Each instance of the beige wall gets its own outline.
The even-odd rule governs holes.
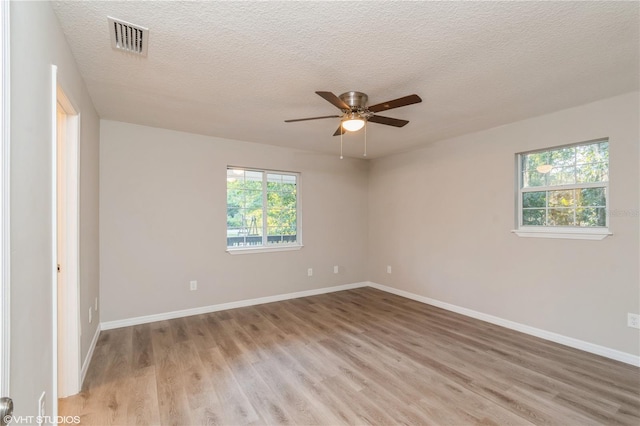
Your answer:
[[[110,321],[272,295],[369,280],[515,322],[637,355],[639,342],[637,331],[626,326],[626,312],[640,312],[639,270],[639,177],[638,93],[633,93],[437,143],[423,149],[367,163],[359,160],[338,161],[337,157],[102,120],[101,125],[101,149],[100,205],[102,321]],[[592,139],[610,137],[611,175],[610,203],[612,236],[600,241],[520,238],[511,233],[515,222],[515,153]],[[302,172],[303,227],[305,247],[301,251],[233,256],[225,253],[225,169],[227,165],[269,168]],[[198,279],[199,291],[189,292],[187,282]],[[334,263],[342,266],[339,276],[332,273]],[[306,268],[314,267],[315,277],[307,278]],[[394,267],[391,276],[385,272],[386,264]]]
[[[626,312],[640,313],[639,266],[639,98],[636,92],[436,143],[420,150],[373,161],[370,170],[369,217],[369,276],[372,281],[455,305],[636,355],[639,351],[639,331],[626,326]],[[515,222],[515,153],[588,140],[610,137],[610,208],[618,213],[610,217],[610,228],[614,235],[601,241],[521,238],[511,233]],[[391,276],[385,272],[386,264],[394,267]]]
[[[366,277],[367,217],[367,162],[359,160],[339,160],[337,155],[331,156],[251,143],[216,138],[103,120],[101,124],[100,166],[100,245],[102,321],[111,321],[248,299],[364,281]],[[303,249],[294,251],[230,255],[226,251],[226,165],[301,172]],[[189,291],[189,280],[198,280],[198,291]],[[341,273],[333,274],[333,265],[340,265]],[[313,277],[306,277],[310,266],[314,271]]]
[[[81,350],[84,359],[100,319],[95,317],[92,324],[88,324],[88,309],[98,292],[99,267],[98,262],[98,165],[99,121],[70,51],[49,2],[13,2],[10,6],[11,40],[11,169],[10,173],[11,233],[11,393],[16,405],[16,415],[36,415],[38,398],[43,391],[47,392],[46,404],[51,414],[52,400],[52,351],[51,208],[51,64],[57,65],[59,80],[66,94],[82,116],[80,142],[80,172],[82,181],[80,185],[80,285],[82,333]]]

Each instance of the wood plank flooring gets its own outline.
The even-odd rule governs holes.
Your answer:
[[[84,425],[234,425],[255,424],[330,425],[355,424],[462,425],[471,424],[494,425],[640,425],[640,369],[369,288],[358,289],[106,331],[101,332],[81,394],[60,400],[60,415],[79,415]]]

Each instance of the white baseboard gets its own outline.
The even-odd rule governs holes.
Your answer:
[[[640,357],[635,355],[577,339],[540,329],[480,312],[412,293],[372,282],[367,282],[369,286],[380,290],[457,313],[527,334],[587,352],[636,366],[640,366]]]
[[[258,298],[244,300],[176,311],[105,322],[100,324],[92,341],[91,346],[82,366],[82,382],[84,380],[100,331],[195,315],[292,299],[352,289],[369,286],[390,293],[457,313],[550,341],[636,366],[640,366],[640,357],[632,354],[533,327],[441,301],[372,282],[355,283]]]
[[[81,369],[80,388],[82,388],[93,354],[100,334],[101,329],[101,325],[98,324],[96,331],[92,340],[88,351],[83,361]]]
[[[369,282],[355,283],[296,292],[245,300],[188,309],[119,320],[104,322],[100,324],[100,329],[106,330],[177,318],[202,314],[225,310],[262,304],[328,293],[358,288],[367,286]]]

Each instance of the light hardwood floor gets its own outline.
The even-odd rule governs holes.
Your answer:
[[[298,425],[383,424],[437,425],[496,424],[549,424],[553,425],[640,424],[640,369],[369,288],[346,291],[106,331],[102,331],[81,394],[60,400],[60,415],[79,415],[84,425],[136,424],[191,425],[294,424]]]

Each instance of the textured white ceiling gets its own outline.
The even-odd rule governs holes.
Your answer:
[[[640,2],[168,2],[56,1],[52,2],[97,109],[102,118],[248,141],[337,153],[340,138],[331,136],[339,124],[338,118],[285,124],[284,119],[329,115],[340,112],[313,92],[321,89],[337,94],[352,90],[366,92],[371,105],[414,93],[423,97],[423,103],[384,112],[385,116],[411,120],[403,129],[374,124],[368,126],[369,158],[378,157],[449,137],[495,126],[639,89]],[[138,58],[111,49],[107,23],[108,15],[150,28],[148,58]],[[352,156],[362,155],[362,132],[345,135],[345,153]]]

